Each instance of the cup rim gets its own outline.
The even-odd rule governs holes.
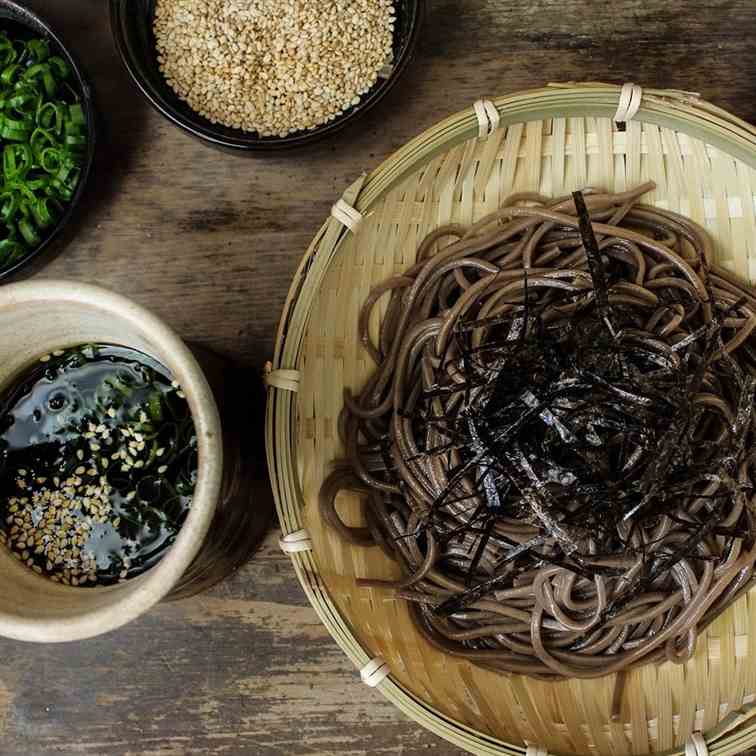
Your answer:
[[[198,476],[192,505],[174,543],[158,563],[141,575],[119,585],[84,589],[55,583],[30,571],[30,576],[42,581],[47,588],[73,595],[83,590],[101,593],[123,591],[123,600],[110,602],[103,606],[85,607],[80,614],[59,619],[22,617],[0,610],[0,635],[24,641],[51,642],[78,640],[101,634],[117,628],[140,616],[169,593],[198,554],[212,521],[221,488],[223,453],[220,418],[212,391],[199,364],[181,338],[163,321],[147,309],[127,298],[99,286],[60,280],[36,280],[0,286],[0,312],[21,304],[59,302],[90,306],[120,318],[145,335],[160,354],[168,358],[169,368],[185,392],[196,428],[198,444]]]

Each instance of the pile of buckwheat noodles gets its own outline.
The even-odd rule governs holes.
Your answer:
[[[324,483],[320,497],[321,514],[349,543],[380,547],[402,567],[401,581],[361,580],[360,585],[386,588],[407,601],[416,626],[431,644],[453,655],[497,670],[547,678],[598,677],[650,662],[684,662],[693,655],[698,633],[749,585],[756,556],[753,501],[756,362],[756,297],[722,270],[709,269],[711,242],[703,229],[680,215],[638,202],[652,183],[618,195],[589,190],[556,200],[532,194],[513,195],[497,211],[470,226],[446,225],[429,234],[419,247],[415,265],[374,288],[361,310],[358,327],[363,345],[378,366],[358,397],[346,396],[340,427],[348,457]],[[349,527],[337,513],[334,500],[342,489],[361,492],[367,527]],[[370,337],[371,312],[386,297],[378,341]]]

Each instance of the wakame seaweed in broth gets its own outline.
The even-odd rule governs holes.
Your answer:
[[[185,396],[164,365],[136,350],[110,345],[84,345],[45,355],[13,384],[0,401],[0,540],[31,569],[56,581],[76,586],[108,585],[136,576],[157,563],[175,539],[191,505],[197,474],[197,445],[194,425]]]

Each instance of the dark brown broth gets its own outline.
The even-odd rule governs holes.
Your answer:
[[[154,359],[135,350],[109,345],[86,345],[45,356],[21,376],[0,400],[0,523],[3,528],[1,538],[17,557],[37,572],[72,585],[108,585],[135,576],[156,564],[174,541],[191,505],[197,470],[196,435],[187,402],[166,368]]]

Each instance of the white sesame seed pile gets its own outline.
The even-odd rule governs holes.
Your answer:
[[[25,468],[17,471],[18,497],[10,497],[5,532],[0,533],[0,541],[10,546],[15,557],[23,561],[37,573],[43,573],[43,567],[37,561],[44,563],[46,573],[53,581],[74,585],[97,581],[97,567],[94,555],[87,545],[94,523],[111,523],[115,528],[119,523],[111,518],[110,487],[105,476],[99,475],[97,469],[80,466],[72,475],[63,480],[57,477],[50,481],[43,477],[28,477]]]
[[[256,132],[263,136],[283,136],[325,124],[360,102],[360,98],[375,84],[380,69],[391,60],[395,18],[392,0],[157,0],[154,25],[160,68],[173,90],[197,112],[215,123]]]

